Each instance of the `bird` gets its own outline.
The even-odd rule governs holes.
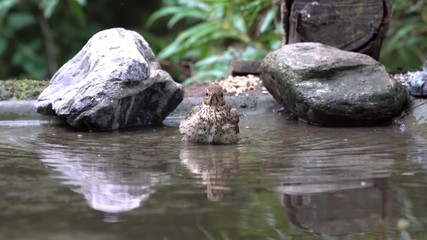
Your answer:
[[[240,114],[238,110],[229,106],[225,100],[222,87],[218,85],[212,84],[206,88],[206,96],[201,104],[192,108],[184,120],[181,122],[179,127],[180,133],[184,135],[183,140],[196,143],[207,144],[233,144],[239,142],[239,128]]]

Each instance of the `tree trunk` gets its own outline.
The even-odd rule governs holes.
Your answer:
[[[288,44],[300,42],[318,42],[349,51],[364,53],[378,60],[382,43],[389,25],[392,12],[391,7],[391,0],[319,0],[315,1],[311,0],[282,0],[281,12],[285,33],[284,44]]]

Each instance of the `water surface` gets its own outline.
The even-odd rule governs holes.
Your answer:
[[[0,239],[83,239],[87,240],[146,239],[181,239],[185,240],[216,239],[427,239],[427,139],[422,136],[403,132],[391,126],[360,128],[321,128],[290,121],[277,114],[245,116],[241,124],[242,142],[236,145],[198,145],[182,142],[175,121],[168,121],[166,126],[110,132],[77,132],[51,120],[23,121],[0,121]]]

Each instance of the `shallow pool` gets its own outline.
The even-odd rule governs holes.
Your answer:
[[[283,116],[272,113],[244,117],[241,124],[242,142],[237,145],[198,145],[182,142],[177,127],[177,119],[169,119],[163,127],[105,132],[77,132],[51,120],[0,121],[0,239],[83,239],[87,240],[150,239],[180,239],[184,240],[217,239],[343,239],[413,239],[423,239],[427,234],[427,139],[422,136],[406,133],[392,126],[361,128],[322,128],[288,120]]]

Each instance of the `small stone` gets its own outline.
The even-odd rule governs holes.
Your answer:
[[[256,76],[250,74],[246,76],[228,76],[227,78],[220,81],[218,83],[224,90],[225,92],[230,93],[236,96],[238,96],[244,93],[252,91],[253,92],[257,91],[258,87],[262,82],[260,78]]]
[[[399,219],[398,220],[396,226],[398,230],[403,230],[407,229],[410,225],[410,223],[407,219],[401,218]]]

